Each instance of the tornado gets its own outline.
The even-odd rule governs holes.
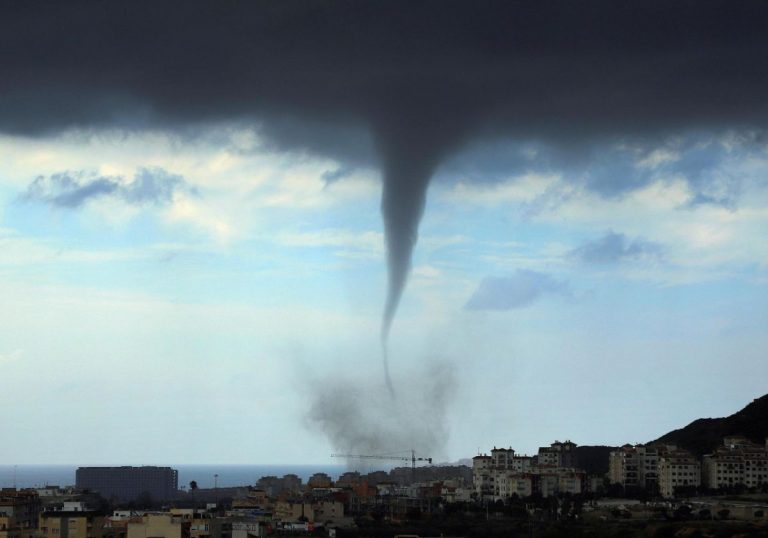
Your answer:
[[[398,158],[392,157],[385,165],[383,173],[383,184],[381,209],[384,225],[388,272],[388,280],[386,296],[381,326],[381,338],[385,379],[390,394],[395,395],[389,372],[387,344],[392,324],[408,279],[412,263],[412,256],[418,237],[418,230],[425,206],[427,189],[433,169],[420,159],[401,156]]]
[[[412,265],[412,256],[418,240],[419,226],[425,209],[428,187],[436,168],[446,153],[459,142],[461,130],[458,125],[439,120],[432,116],[422,116],[417,114],[410,118],[401,119],[394,125],[390,124],[377,132],[378,150],[381,158],[382,184],[381,212],[383,221],[387,263],[387,289],[381,324],[381,337],[383,364],[386,385],[393,398],[395,393],[389,371],[388,343],[393,322],[406,286]]]
[[[553,155],[584,153],[584,163],[596,162],[588,149],[615,142],[659,140],[698,132],[721,133],[732,129],[763,134],[768,126],[768,79],[766,75],[768,4],[765,0],[643,1],[636,2],[548,0],[469,2],[439,0],[376,2],[308,2],[301,0],[226,3],[188,0],[181,10],[176,2],[134,2],[122,10],[109,9],[104,2],[47,2],[0,2],[0,133],[38,138],[72,130],[167,130],[185,139],[202,127],[233,124],[260,125],[265,143],[279,150],[326,156],[349,166],[381,167],[383,181],[382,206],[389,278],[381,324],[382,343],[387,342],[410,271],[428,186],[440,163],[465,143],[534,142],[550,149]],[[637,187],[638,183],[619,173],[607,183],[585,184],[594,193],[612,195]],[[466,181],[495,181],[499,178],[480,176]],[[514,164],[528,166],[528,158],[518,157]],[[647,173],[641,182],[650,182],[655,174]],[[376,148],[360,140],[371,138]]]

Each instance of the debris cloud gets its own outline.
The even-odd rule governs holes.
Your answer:
[[[310,407],[306,418],[309,426],[325,435],[336,452],[348,454],[364,454],[377,455],[404,454],[412,449],[419,455],[436,458],[445,456],[445,447],[449,434],[447,421],[450,404],[455,398],[457,386],[454,365],[447,361],[429,360],[424,362],[422,367],[407,379],[399,382],[399,396],[395,401],[379,382],[365,376],[340,378],[336,375],[329,379],[315,380],[310,390]]]

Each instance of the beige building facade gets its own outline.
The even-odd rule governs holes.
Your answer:
[[[655,487],[659,479],[658,470],[659,458],[664,449],[653,446],[627,444],[609,454],[609,479],[611,484],[619,484],[626,488],[632,488],[651,489]]]
[[[696,487],[701,486],[701,465],[697,458],[687,451],[677,450],[663,453],[660,457],[658,466],[659,472],[659,492],[662,497],[667,498],[674,498],[679,488]]]
[[[169,513],[162,513],[158,514],[147,514],[143,516],[140,521],[132,521],[127,526],[127,538],[190,538],[190,520],[181,515],[173,515]]]
[[[758,445],[742,437],[725,437],[722,446],[717,448],[713,453],[703,456],[702,480],[705,487],[713,489],[728,488],[741,485],[750,488],[759,487],[768,482],[768,450],[765,445]]]

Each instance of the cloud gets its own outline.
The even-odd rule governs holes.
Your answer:
[[[326,184],[330,184],[350,176],[355,170],[355,168],[350,166],[340,166],[333,170],[327,170],[322,174],[321,178]]]
[[[152,126],[193,133],[202,125],[231,121],[257,125],[264,139],[284,150],[317,152],[351,165],[377,164],[383,177],[382,208],[389,275],[382,334],[387,335],[408,277],[430,180],[444,162],[469,143],[504,138],[519,143],[538,143],[537,152],[523,151],[518,156],[527,167],[531,155],[572,171],[572,179],[606,196],[621,196],[651,181],[630,159],[602,152],[618,140],[654,140],[671,134],[751,129],[762,132],[768,123],[768,82],[761,59],[768,56],[765,34],[768,6],[761,0],[693,2],[595,0],[585,4],[569,0],[473,3],[457,1],[391,2],[242,2],[225,7],[203,0],[188,0],[181,15],[176,2],[136,2],[118,11],[101,2],[52,3],[43,10],[34,2],[16,2],[0,16],[3,74],[0,84],[0,131],[37,135],[79,126],[133,130]],[[732,199],[731,187],[708,192],[713,179],[706,173],[686,175],[691,184],[704,185],[694,203],[729,204]],[[75,205],[81,197],[105,196],[112,185],[107,180],[60,200]],[[666,161],[656,156],[648,164]]]
[[[607,264],[625,261],[635,261],[645,259],[660,259],[663,250],[661,246],[657,243],[637,238],[630,240],[624,234],[614,232],[609,230],[604,236],[596,240],[587,242],[579,247],[570,251],[568,256],[581,262],[591,264]]]
[[[89,201],[100,198],[113,197],[119,199],[128,204],[135,205],[155,204],[160,205],[172,203],[175,192],[196,193],[196,190],[192,187],[179,175],[170,174],[161,168],[139,168],[129,183],[121,176],[100,176],[84,171],[66,172],[56,173],[49,176],[38,176],[28,187],[21,199],[43,202],[55,207],[70,209],[79,208]]]
[[[570,288],[566,282],[559,281],[547,274],[535,271],[518,269],[514,274],[508,277],[485,277],[464,307],[468,310],[508,310],[528,307],[545,295],[550,294],[569,298],[572,294]]]
[[[309,248],[340,248],[367,252],[374,256],[380,256],[383,245],[382,233],[371,231],[357,232],[341,229],[322,229],[311,232],[302,232],[282,233],[277,236],[276,241],[285,246]]]
[[[354,378],[348,374],[340,379],[337,374],[312,381],[305,391],[309,398],[309,408],[306,418],[307,426],[324,434],[334,449],[347,454],[361,454],[378,455],[398,453],[405,456],[411,448],[421,457],[439,457],[443,455],[449,435],[448,414],[452,402],[455,401],[458,383],[455,365],[445,360],[425,360],[422,368],[413,375],[399,383],[398,399],[394,399],[382,384],[371,380],[368,373]]]
[[[548,142],[527,145],[511,140],[475,146],[451,159],[443,169],[441,177],[455,184],[453,196],[472,202],[490,205],[508,202],[522,204],[533,213],[542,205],[555,207],[580,188],[605,198],[620,198],[641,190],[658,181],[675,179],[684,182],[692,195],[680,208],[689,208],[701,205],[714,205],[734,209],[743,190],[744,178],[731,171],[742,163],[766,158],[768,151],[762,130],[725,130],[711,132],[687,132],[657,137],[625,135],[616,135],[613,139],[585,141],[578,147],[558,146]],[[525,148],[530,151],[523,159]]]

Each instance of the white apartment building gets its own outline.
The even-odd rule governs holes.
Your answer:
[[[676,488],[683,487],[699,486],[701,483],[701,464],[692,454],[686,451],[677,450],[675,451],[665,452],[660,456],[658,466],[658,473],[659,491],[662,497],[666,498],[670,498],[674,497]]]
[[[561,443],[556,441],[549,447],[543,447],[539,454],[545,454],[544,458],[540,457],[537,465],[532,457],[515,454],[512,448],[494,448],[489,455],[479,455],[473,458],[473,488],[477,497],[495,500],[510,498],[513,494],[523,498],[539,492],[544,497],[559,493],[581,493],[585,487],[585,473],[561,466],[561,462],[574,462],[572,449],[577,445],[571,442]]]
[[[496,470],[513,470],[517,472],[526,472],[533,466],[533,457],[524,455],[517,455],[511,447],[506,449],[493,447],[495,448],[491,451],[490,462],[490,467]]]
[[[768,482],[768,450],[766,446],[755,444],[742,437],[726,437],[722,446],[717,448],[713,454],[705,455],[703,459],[702,472],[702,481],[705,487],[715,489],[724,488],[740,485],[748,487],[756,487]]]
[[[483,455],[478,455],[473,458],[473,489],[479,497],[493,495],[494,491],[494,480],[492,475],[491,466],[492,460],[491,456]]]
[[[519,497],[527,497],[533,494],[533,479],[532,475],[528,474],[513,472],[511,471],[498,473],[496,483],[498,487],[498,493],[497,497],[502,499],[511,497],[516,494]]]

